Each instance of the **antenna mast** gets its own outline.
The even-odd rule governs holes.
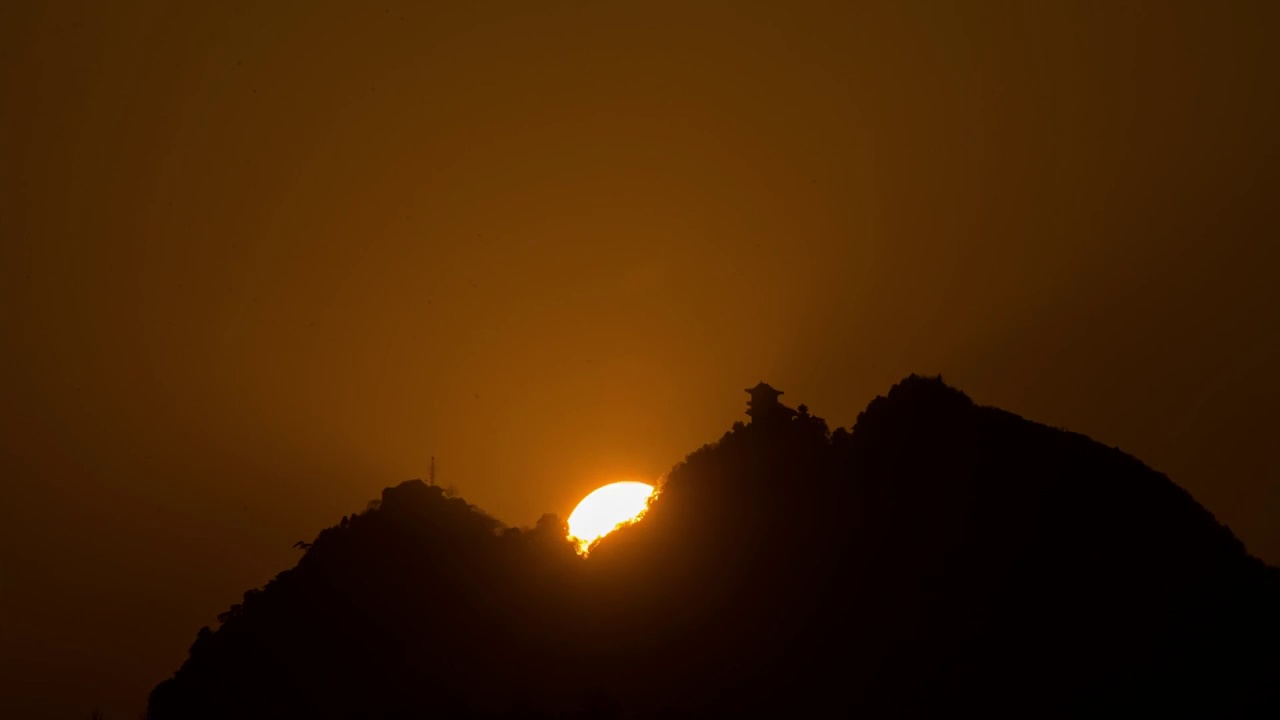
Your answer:
[[[429,475],[429,485],[435,485],[436,477],[436,466],[435,457],[432,455],[431,460]]]

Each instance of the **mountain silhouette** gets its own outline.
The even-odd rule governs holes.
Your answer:
[[[444,717],[470,718],[801,717],[854,714],[869,717],[997,716],[1068,717],[1141,713],[1226,717],[1280,714],[1280,572],[1253,558],[1227,528],[1169,479],[1119,450],[973,402],[940,379],[912,375],[869,404],[851,430],[831,430],[805,406],[787,408],[763,382],[753,390],[750,418],[672,468],[642,521],[616,529],[579,558],[560,518],[547,514],[533,528],[509,528],[442,488],[414,480],[384,491],[380,501],[318,534],[295,565],[219,617],[219,629],[201,628],[185,663],[150,695],[149,720],[177,718]]]

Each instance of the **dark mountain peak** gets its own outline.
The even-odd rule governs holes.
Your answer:
[[[934,428],[954,421],[976,407],[970,398],[962,392],[945,384],[940,376],[929,377],[912,374],[891,387],[888,394],[874,398],[858,416],[852,432],[873,432],[868,426],[899,422],[920,423]]]
[[[926,404],[935,408],[943,405],[956,406],[972,406],[973,403],[965,393],[945,383],[941,375],[926,376],[913,373],[892,386],[884,398],[890,403],[915,404]]]
[[[923,525],[939,546],[997,534],[1018,541],[1015,545],[1077,557],[1084,550],[1097,554],[1098,567],[1126,558],[1143,563],[1186,561],[1209,553],[1224,557],[1244,557],[1244,548],[1235,537],[1181,487],[1132,456],[1079,434],[1029,421],[1001,409],[976,405],[968,396],[937,379],[912,375],[872,402],[859,417],[852,434],[852,464],[861,489],[863,509],[872,517],[907,528]]]
[[[436,500],[444,500],[444,494],[443,489],[437,486],[428,485],[420,479],[413,479],[401,483],[393,487],[384,488],[381,497],[381,505],[384,507],[421,505]]]

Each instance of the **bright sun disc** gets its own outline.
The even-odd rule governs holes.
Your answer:
[[[615,529],[619,525],[638,518],[646,508],[648,499],[654,492],[654,486],[641,482],[617,482],[602,487],[587,495],[576,507],[568,519],[569,536],[578,542],[580,552],[585,552],[590,543]]]

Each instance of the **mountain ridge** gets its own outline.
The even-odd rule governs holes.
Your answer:
[[[1267,645],[1280,638],[1273,610],[1280,595],[1280,572],[1251,557],[1227,527],[1170,480],[1122,451],[973,401],[939,379],[911,375],[871,402],[849,430],[832,430],[805,409],[757,413],[675,465],[642,521],[613,531],[579,559],[560,519],[547,514],[532,529],[509,528],[438,487],[412,480],[384,491],[379,505],[321,532],[297,564],[220,617],[219,630],[202,629],[181,669],[152,692],[149,717],[327,717],[355,713],[461,717],[639,717],[836,709],[874,715],[931,716],[962,709],[1068,716],[1119,708],[1205,709],[1221,716],[1280,707],[1268,678],[1280,668]]]

